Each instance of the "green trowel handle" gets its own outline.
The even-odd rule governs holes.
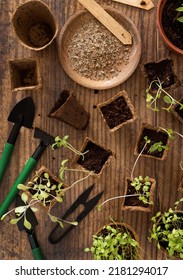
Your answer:
[[[25,183],[25,182],[36,165],[37,164],[37,160],[33,159],[35,158],[30,157],[30,158],[26,164],[22,171],[18,177],[16,181],[10,190],[5,199],[0,206],[0,218],[6,213],[11,204],[15,199],[19,191],[18,187],[17,189],[18,184],[22,184]]]
[[[10,160],[14,147],[14,145],[9,143],[6,143],[2,154],[0,158],[0,182],[1,182],[5,172],[7,166]]]
[[[35,260],[44,260],[45,259],[43,255],[40,247],[37,248],[32,250],[32,253]]]

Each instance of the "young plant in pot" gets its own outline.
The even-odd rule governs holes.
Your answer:
[[[68,187],[64,183],[64,174],[66,170],[75,171],[79,170],[71,170],[66,167],[67,159],[61,162],[60,173],[60,178],[58,178],[49,170],[44,166],[39,169],[31,180],[31,181],[26,184],[28,185],[20,184],[16,187],[21,191],[22,191],[21,198],[25,205],[16,207],[8,212],[2,216],[2,220],[9,214],[14,211],[17,217],[17,218],[10,221],[11,224],[15,224],[19,222],[20,219],[24,218],[24,225],[28,230],[32,227],[30,223],[26,217],[27,210],[30,208],[34,213],[39,209],[35,206],[38,204],[42,205],[46,210],[48,215],[52,222],[58,222],[61,227],[63,227],[65,223],[69,223],[73,225],[77,225],[77,222],[72,222],[63,220],[51,214],[51,210],[55,203],[62,203],[65,192],[81,181],[87,178],[91,175],[91,172],[85,172],[88,174],[80,180],[78,180]],[[84,154],[76,150],[67,140],[69,136],[64,136],[63,138],[57,137],[55,138],[55,142],[52,146],[64,147],[68,148],[77,154],[81,155],[84,159]]]
[[[156,213],[151,219],[153,224],[150,233],[149,241],[155,240],[157,244],[158,249],[160,249],[164,251],[168,257],[178,259],[183,259],[183,211],[177,209],[180,203],[183,202],[183,198],[179,199],[176,203],[175,201],[174,208],[170,208],[169,210],[162,213],[161,211]]]
[[[93,243],[91,248],[85,248],[85,252],[91,252],[93,255],[93,259],[98,260],[135,260],[140,259],[138,237],[136,233],[133,228],[129,225],[125,223],[115,222],[113,222],[106,225],[99,229],[97,233],[93,237]]]
[[[143,152],[146,147],[150,142],[150,141],[146,135],[145,139],[145,143],[140,153],[136,159],[131,172],[131,176],[126,178],[125,181],[125,191],[124,195],[119,196],[110,198],[104,201],[102,204],[98,205],[98,209],[100,210],[103,205],[112,200],[117,199],[123,199],[122,206],[122,210],[133,211],[138,211],[151,212],[153,208],[154,200],[154,196],[156,183],[155,179],[151,178],[149,178],[149,176],[142,177],[144,176],[140,175],[136,177],[134,175],[134,171],[137,164]]]
[[[183,55],[183,39],[182,35],[183,31],[183,11],[182,0],[159,0],[158,4],[157,13],[157,22],[159,31],[162,38],[168,47],[173,51],[181,55]]]

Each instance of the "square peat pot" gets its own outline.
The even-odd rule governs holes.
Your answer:
[[[183,123],[183,109],[180,109],[180,105],[179,104],[175,104],[172,108],[171,111],[175,118],[181,122]],[[183,99],[182,97],[179,101],[182,105],[183,103]]]
[[[142,66],[142,70],[145,76],[148,80],[149,84],[153,81],[159,79],[162,84],[163,89],[172,89],[177,87],[181,84],[174,72],[173,60],[166,58],[168,59],[164,59],[157,62],[150,62],[146,63]],[[157,86],[153,82],[152,89],[153,90],[157,90]]]
[[[107,165],[113,154],[111,150],[105,148],[89,138],[90,137],[86,137],[84,142],[80,151],[83,153],[84,152],[88,151],[84,156],[84,160],[82,156],[77,155],[73,161],[72,166],[81,170],[94,172],[93,173],[94,178],[95,177],[99,177],[104,169]]]
[[[148,201],[149,203],[152,202],[151,204],[146,204],[139,200],[139,196],[136,196],[124,197],[122,205],[122,210],[136,211],[151,212],[152,212],[154,203],[155,193],[156,182],[153,178],[149,178],[149,182],[151,183],[149,193],[150,191],[150,197],[149,195]],[[136,191],[134,186],[131,186],[132,179],[130,178],[126,178],[125,185],[125,194],[123,195],[133,195],[137,194],[137,191]],[[140,194],[140,191],[139,192]]]
[[[61,183],[63,189],[68,187],[66,185],[62,184],[63,182],[57,177],[48,169],[44,166],[42,166],[36,173],[33,177],[29,183],[28,181],[28,186],[30,186],[34,184],[36,181],[39,185],[40,183],[44,184],[45,179],[44,175],[46,172],[49,176],[49,179],[51,183],[51,184],[50,189],[51,187],[51,186],[56,185],[56,189],[54,190],[50,190],[50,195],[47,199],[46,197],[45,204],[47,205],[42,204],[42,205],[46,210],[46,211],[50,209],[54,206],[57,201],[55,200],[53,196],[61,196],[61,192],[59,195],[55,193],[58,189],[58,187]],[[28,189],[28,194],[33,196],[34,195],[36,191],[32,189]]]
[[[165,131],[158,127],[149,125],[150,124],[143,123],[138,136],[134,152],[135,155],[139,155],[142,152],[141,156],[144,156],[157,159],[160,160],[165,160],[168,154],[169,149],[171,141],[168,136],[168,135]],[[152,152],[149,151],[150,147],[151,147],[156,143],[158,143],[161,142],[161,146],[162,145],[167,147],[167,149],[162,149],[161,151],[157,150],[156,150]],[[144,137],[148,137],[148,138],[150,141],[150,143],[146,144],[146,147],[145,145],[146,141],[145,141]]]
[[[135,111],[130,99],[125,91],[121,91],[116,95],[109,100],[105,102],[98,104],[97,107],[103,118],[105,123],[106,123],[109,128],[111,132],[113,132],[117,130],[122,127],[122,126],[132,122],[137,118]]]
[[[12,91],[24,90],[28,90],[37,89],[41,87],[39,74],[38,70],[37,61],[33,59],[24,59],[20,60],[10,60],[9,63],[10,70],[11,86]]]

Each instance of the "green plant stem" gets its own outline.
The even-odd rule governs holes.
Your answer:
[[[101,207],[108,202],[116,199],[124,198],[129,197],[140,196],[143,194],[134,194],[130,195],[126,195],[113,197],[108,199],[101,204],[100,203],[100,207]]]
[[[146,142],[143,148],[139,154],[137,158],[138,159],[136,159],[131,172],[131,178],[133,181],[134,177],[135,176],[133,176],[135,168],[139,159],[142,154],[148,143]]]

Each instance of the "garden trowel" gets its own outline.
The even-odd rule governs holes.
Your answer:
[[[55,142],[55,138],[47,133],[38,128],[35,128],[34,136],[35,138],[39,138],[41,140],[40,143],[32,155],[29,159],[12,187],[4,200],[0,206],[0,220],[7,211],[11,204],[15,199],[19,191],[20,190],[16,187],[20,184],[24,184],[27,179],[33,170],[44,151],[47,147]]]
[[[16,104],[10,113],[9,118],[8,116],[8,121],[14,123],[6,144],[5,145],[3,152],[0,158],[0,182],[1,182],[11,157],[20,129],[23,126],[27,128],[32,128],[32,126],[35,114],[35,107],[33,101],[31,97],[26,97]]]
[[[28,229],[24,226],[24,217],[23,217],[19,220],[17,224],[20,231],[22,231],[24,230],[27,234],[28,239],[30,244],[33,256],[35,260],[43,260],[44,258],[43,254],[37,240],[34,229],[37,224],[38,226],[38,222],[34,213],[29,207],[28,210],[26,212],[26,218],[31,225],[31,227],[32,228]],[[23,206],[27,205],[24,203],[19,195],[17,195],[16,200],[16,204],[15,202],[16,207]]]

